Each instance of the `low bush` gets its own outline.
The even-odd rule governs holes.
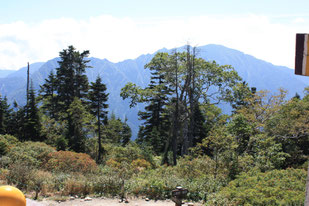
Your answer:
[[[1,158],[0,156],[0,167],[2,168],[6,168],[6,169],[10,166],[12,162],[10,157],[6,156],[2,156]]]
[[[17,145],[10,150],[7,155],[10,159],[13,165],[17,162],[23,162],[28,164],[26,165],[39,169],[43,165],[48,158],[49,154],[55,151],[55,149],[48,145],[44,143],[40,142],[32,142],[28,141],[30,142],[26,142]]]
[[[38,196],[40,192],[44,196],[48,193],[46,192],[52,191],[53,188],[52,175],[50,172],[39,170],[33,170],[31,173],[32,177],[30,181],[30,186],[33,191],[35,191],[35,195],[34,199],[38,199]]]
[[[5,140],[0,140],[0,157],[8,153],[9,149],[9,145],[7,141]]]
[[[9,167],[9,171],[6,177],[7,177],[7,180],[8,184],[17,186],[17,188],[24,190],[28,190],[29,188],[29,186],[33,177],[32,174],[33,167],[29,164],[26,162],[21,161],[17,161]]]
[[[59,172],[55,173],[53,173],[52,180],[53,184],[54,182],[53,188],[54,192],[58,193],[59,191],[60,193],[64,190],[65,184],[65,182],[70,178],[71,178],[72,175],[67,173]]]
[[[81,196],[81,195],[85,197],[87,195],[93,192],[93,182],[88,179],[84,176],[80,174],[79,175],[75,175],[65,181],[64,190],[63,188],[62,195],[76,195]]]
[[[20,143],[18,139],[15,137],[11,135],[7,134],[3,135],[0,135],[0,141],[5,140],[9,143],[9,145],[13,146],[19,143]]]
[[[197,173],[193,177],[188,168],[182,168],[185,170],[181,172],[181,165],[185,162],[181,162],[179,166],[172,167],[162,166],[155,169],[150,170],[146,170],[133,176],[130,180],[127,181],[125,187],[128,192],[129,193],[136,196],[146,196],[152,199],[167,199],[171,198],[171,191],[175,189],[178,185],[189,190],[187,197],[189,200],[198,201],[206,199],[208,194],[210,194],[219,191],[219,189],[227,184],[227,179],[223,176],[218,176],[214,178],[213,174],[204,172],[206,171]]]
[[[142,170],[151,168],[151,164],[147,161],[144,159],[135,159],[137,160],[133,160],[131,164],[131,165],[134,169],[138,171],[142,171]]]
[[[107,152],[106,160],[108,161],[108,160],[112,159],[117,162],[122,163],[120,162],[125,162],[129,164],[130,164],[135,160],[139,159],[143,159],[150,163],[151,165],[155,165],[154,164],[153,156],[151,155],[151,151],[146,150],[148,149],[143,150],[136,144],[134,143],[130,143],[124,147],[120,146],[110,145],[105,145]]]
[[[192,158],[188,156],[184,156],[186,157],[178,159],[178,164],[174,168],[179,176],[184,177],[191,179],[194,179],[203,176],[207,174],[213,174],[215,169],[215,162],[210,157],[206,156],[204,156],[196,158]]]
[[[48,155],[48,160],[44,166],[47,169],[54,172],[76,172],[85,174],[90,173],[96,172],[98,168],[95,162],[89,155],[82,153],[78,153],[67,151],[56,151],[58,152],[53,152]]]
[[[2,183],[3,184],[7,184],[7,180],[8,178],[7,177],[9,173],[9,170],[8,169],[0,168],[0,179],[1,183],[0,184]]]
[[[18,139],[13,136],[9,135],[0,135],[0,157],[7,154],[10,150],[13,147],[17,144],[19,143]]]
[[[277,170],[269,171],[264,173],[255,171],[248,173],[243,173],[234,180],[232,181],[218,193],[211,196],[208,201],[206,205],[303,205],[305,194],[306,171],[301,169],[288,169],[286,170]]]
[[[119,195],[122,189],[124,180],[120,179],[118,175],[111,173],[108,175],[102,175],[95,177],[94,184],[94,191],[95,193],[100,195],[101,196],[109,196],[113,197]]]

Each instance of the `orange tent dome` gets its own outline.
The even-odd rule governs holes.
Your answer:
[[[26,206],[26,199],[23,193],[18,189],[14,187],[6,185],[7,186],[1,186],[0,189],[0,205],[3,206]]]

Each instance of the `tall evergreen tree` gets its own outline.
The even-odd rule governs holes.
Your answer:
[[[139,112],[140,119],[145,121],[140,129],[140,130],[137,142],[141,144],[145,144],[151,146],[156,154],[163,153],[166,140],[168,129],[168,123],[167,125],[168,118],[165,107],[168,103],[168,96],[171,92],[167,86],[167,82],[164,78],[164,74],[161,70],[161,67],[165,60],[166,56],[164,53],[160,53],[160,55],[157,55],[150,63],[145,65],[145,68],[149,68],[151,72],[151,79],[150,83],[146,89],[151,91],[151,95],[147,99],[148,104],[143,112]]]
[[[105,137],[104,142],[106,142],[124,146],[127,144],[131,137],[131,130],[127,123],[126,122],[122,122],[121,119],[116,117],[114,113],[112,113],[106,124],[104,126],[103,134]]]
[[[87,64],[90,60],[85,59],[89,54],[88,50],[84,51],[81,53],[74,48],[73,46],[69,46],[68,49],[64,49],[60,54],[59,68],[56,68],[57,73],[56,74],[57,82],[56,80],[57,89],[56,87],[57,95],[57,101],[58,105],[57,110],[61,111],[65,113],[70,106],[74,99],[76,97],[84,101],[86,100],[88,89],[88,79],[85,73],[86,68],[88,68]]]
[[[43,100],[43,104],[42,107],[44,110],[45,114],[46,114],[52,118],[56,118],[57,120],[57,108],[56,89],[57,83],[55,74],[51,71],[47,79],[45,79],[45,83],[44,84],[40,86],[40,98],[38,98]]]
[[[0,134],[4,134],[8,133],[8,128],[9,121],[11,117],[12,109],[10,109],[10,106],[7,101],[7,98],[5,97],[2,99],[1,95],[0,98]]]
[[[194,147],[195,146],[197,145],[197,143],[201,143],[202,141],[206,136],[208,131],[207,128],[206,124],[206,120],[201,110],[199,105],[195,105],[196,108],[192,111],[194,111],[194,125],[193,136],[194,138],[192,142]]]
[[[41,97],[43,100],[43,107],[50,111],[44,113],[58,120],[66,122],[67,133],[66,134],[66,138],[69,144],[68,146],[77,151],[83,151],[83,146],[80,145],[82,137],[85,131],[82,131],[83,127],[81,127],[79,131],[76,126],[78,123],[75,115],[73,115],[72,107],[75,106],[82,111],[86,105],[89,85],[88,83],[88,79],[85,73],[88,67],[87,64],[90,61],[85,58],[90,54],[88,50],[81,52],[77,51],[73,46],[69,46],[68,49],[65,49],[59,53],[60,57],[60,61],[58,61],[59,66],[56,70],[56,75],[50,73],[49,77],[45,80],[45,84],[41,88]],[[76,98],[81,101],[82,107],[76,106]],[[75,104],[71,104],[75,101]]]
[[[97,160],[100,161],[104,150],[102,146],[101,141],[102,136],[101,133],[101,129],[103,122],[103,121],[107,119],[107,113],[106,109],[108,108],[108,104],[106,103],[108,99],[108,95],[106,92],[106,85],[102,83],[102,79],[98,76],[95,83],[92,82],[90,88],[89,95],[91,114],[95,115],[97,117],[98,137],[98,143],[99,147],[98,158]]]
[[[26,140],[38,141],[42,141],[41,130],[41,125],[42,127],[40,120],[39,112],[36,101],[35,96],[35,90],[34,92],[32,81],[31,83],[28,96],[29,96],[28,104],[26,106],[25,110],[27,111],[26,113],[24,125],[24,135],[23,139]]]
[[[69,142],[69,146],[73,151],[78,152],[85,152],[85,147],[86,135],[85,126],[89,123],[90,115],[86,110],[81,101],[81,100],[76,97],[75,97],[68,110],[67,109],[68,115],[68,124],[67,137]]]
[[[6,127],[7,131],[7,133],[19,138],[21,140],[24,134],[24,130],[25,114],[25,108],[18,105],[16,101],[14,101],[12,111]]]
[[[131,138],[132,134],[132,133],[131,129],[127,123],[127,119],[126,117],[122,127],[121,136],[122,136],[121,141],[122,146],[124,146],[128,144]]]

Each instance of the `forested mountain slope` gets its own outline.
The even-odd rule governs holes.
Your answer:
[[[274,93],[280,88],[285,88],[288,92],[288,98],[292,97],[297,93],[302,96],[303,89],[309,85],[309,78],[294,75],[294,71],[286,67],[276,66],[270,63],[260,60],[236,50],[217,45],[207,45],[196,48],[199,56],[209,61],[215,61],[221,65],[232,65],[239,74],[251,87],[255,87],[259,90],[269,90]],[[109,94],[109,111],[114,113],[119,117],[124,119],[126,115],[128,119],[128,123],[131,127],[133,131],[133,137],[137,134],[139,123],[137,115],[138,110],[142,110],[143,106],[139,106],[130,109],[127,101],[123,101],[119,94],[122,87],[128,82],[132,82],[140,86],[146,86],[149,82],[150,76],[150,72],[144,69],[144,65],[151,60],[154,54],[142,55],[133,60],[127,60],[116,63],[111,62],[106,59],[90,58],[89,66],[92,67],[87,69],[87,75],[90,83],[94,81],[99,74],[103,81],[107,86],[107,91]],[[25,105],[26,91],[26,66],[17,71],[10,74],[3,78],[0,78],[0,94],[7,97],[11,104],[15,99],[21,105]],[[39,85],[43,84],[50,71],[58,67],[58,62],[59,58],[55,58],[43,63],[34,63],[30,65],[31,79],[36,90],[39,90]],[[172,50],[163,49],[159,51],[169,52]],[[182,48],[177,49],[179,52]]]

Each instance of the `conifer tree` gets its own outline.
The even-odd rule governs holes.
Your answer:
[[[143,112],[139,112],[140,119],[145,121],[140,129],[139,135],[137,141],[137,142],[141,144],[145,144],[151,146],[157,155],[163,152],[166,140],[168,130],[168,126],[167,121],[168,121],[168,117],[166,113],[166,108],[165,108],[168,103],[168,96],[171,92],[167,86],[167,82],[164,78],[164,74],[161,67],[165,60],[166,56],[164,53],[160,53],[160,55],[157,55],[149,64],[145,65],[145,68],[149,68],[151,72],[151,79],[150,83],[146,89],[150,91],[151,93],[147,99],[148,104]]]
[[[2,99],[1,95],[0,98],[0,134],[4,134],[8,133],[8,128],[9,121],[11,117],[12,109],[10,109],[10,106],[7,101],[7,98],[5,97]]]
[[[122,122],[121,119],[116,117],[114,113],[112,113],[106,124],[105,123],[103,133],[106,138],[103,140],[106,142],[124,146],[128,143],[131,137],[131,130],[127,123],[126,122]]]
[[[92,81],[90,88],[89,95],[91,114],[92,114],[97,117],[98,137],[98,143],[99,147],[98,158],[97,160],[100,161],[104,150],[102,147],[101,141],[102,135],[101,129],[103,121],[107,119],[107,113],[106,109],[108,108],[108,104],[106,103],[108,99],[108,95],[106,92],[106,85],[102,83],[102,79],[98,76],[95,82],[93,83]]]
[[[78,152],[85,152],[86,131],[84,129],[86,124],[89,123],[90,115],[86,110],[81,101],[81,100],[76,97],[75,97],[68,110],[67,109],[68,115],[68,126],[67,135],[69,143],[69,146],[73,151]]]
[[[42,107],[44,110],[45,114],[46,114],[52,118],[56,118],[57,120],[57,109],[56,89],[57,83],[55,74],[51,71],[47,79],[45,79],[45,83],[44,84],[40,86],[40,98],[38,98],[43,100],[43,104]]]
[[[29,93],[29,99],[25,109],[27,111],[26,113],[24,125],[24,135],[23,139],[26,140],[38,141],[42,141],[41,130],[41,125],[39,111],[37,107],[37,105],[35,97],[35,90],[34,92],[32,81],[31,83]]]
[[[58,61],[59,65],[56,69],[57,73],[56,74],[57,82],[56,80],[57,89],[56,87],[57,95],[57,104],[58,102],[57,110],[66,113],[71,104],[74,100],[75,96],[76,97],[84,101],[86,100],[88,89],[88,79],[85,73],[87,68],[88,68],[87,64],[90,60],[85,59],[89,54],[88,50],[84,51],[81,53],[74,48],[73,46],[69,46],[68,49],[64,49],[60,54],[61,61]]]
[[[67,133],[66,134],[66,138],[71,148],[76,151],[84,151],[82,144],[85,131],[82,131],[83,127],[77,128],[76,125],[80,125],[75,117],[72,107],[76,107],[79,111],[83,111],[86,104],[89,84],[88,83],[88,79],[85,73],[88,67],[87,64],[90,60],[85,59],[89,54],[88,50],[81,52],[77,51],[73,46],[69,46],[68,49],[65,49],[59,53],[60,57],[60,61],[58,61],[59,66],[56,70],[56,75],[50,74],[44,85],[41,88],[43,103],[43,107],[49,108],[48,114],[58,120],[66,122]],[[76,98],[81,101],[81,106],[76,103]]]
[[[18,105],[16,101],[14,101],[13,106],[13,108],[9,119],[6,128],[7,132],[6,133],[14,136],[19,138],[20,139],[23,137],[24,131],[25,110],[25,108]]]
[[[132,133],[131,129],[127,123],[127,119],[126,117],[122,127],[121,136],[122,136],[121,141],[122,146],[124,146],[128,144],[131,138],[132,134]]]

